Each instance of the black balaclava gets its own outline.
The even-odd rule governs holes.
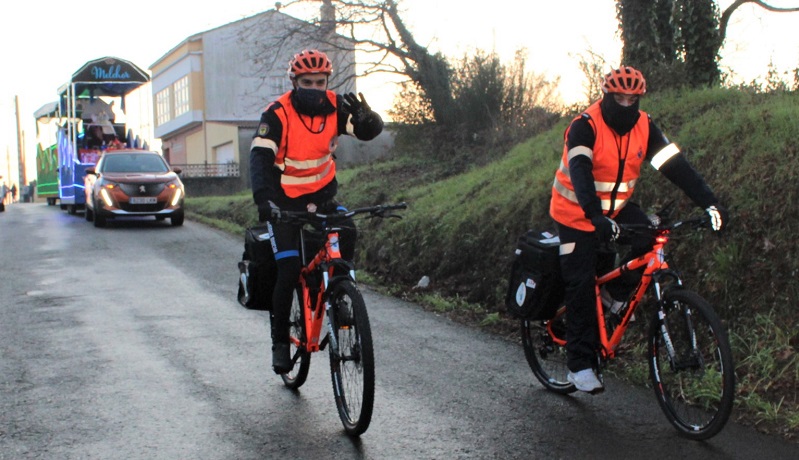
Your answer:
[[[326,115],[333,113],[337,108],[329,101],[325,90],[310,89],[302,88],[298,86],[292,93],[291,98],[294,106],[300,114],[311,116]]]
[[[607,125],[609,126],[620,135],[624,135],[631,131],[639,119],[640,115],[639,108],[640,99],[630,106],[625,107],[617,103],[612,93],[606,93],[600,103],[601,111],[603,117]]]

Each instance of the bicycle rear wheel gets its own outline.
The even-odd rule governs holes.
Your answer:
[[[536,377],[544,387],[551,391],[562,394],[568,394],[576,391],[576,387],[567,380],[568,371],[565,347],[555,343],[549,331],[558,339],[565,340],[566,323],[565,307],[561,307],[554,318],[548,321],[532,320],[521,320],[521,333],[524,351],[528,364]]]
[[[650,374],[658,401],[667,418],[682,436],[697,440],[707,439],[717,434],[727,422],[733,406],[735,387],[734,367],[731,349],[726,332],[720,320],[708,302],[694,292],[675,288],[664,295],[665,308],[658,313],[650,328],[649,347]]]
[[[306,331],[304,317],[304,311],[301,300],[302,298],[301,288],[297,287],[294,292],[289,318],[290,351],[290,355],[295,362],[291,371],[285,374],[281,374],[281,378],[286,386],[292,389],[296,389],[304,384],[308,376],[311,359],[311,354],[307,351],[297,345],[306,343]]]
[[[338,413],[348,435],[357,436],[365,432],[370,424],[373,409],[375,384],[373,344],[370,325],[365,303],[361,294],[354,283],[348,280],[337,283],[332,290],[329,300],[331,306],[329,316],[333,332],[329,345],[330,364],[333,389]]]

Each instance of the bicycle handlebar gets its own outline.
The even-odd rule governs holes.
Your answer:
[[[345,220],[356,215],[363,214],[369,214],[368,217],[395,218],[401,218],[401,216],[389,213],[390,211],[403,209],[407,209],[407,204],[403,202],[395,204],[385,204],[332,213],[325,213],[302,211],[285,211],[281,210],[278,215],[274,217],[277,222],[285,223],[316,224],[324,223],[329,224],[334,224]]]
[[[657,222],[653,222],[649,224],[628,224],[620,223],[618,224],[623,233],[660,233],[670,231],[682,227],[700,228],[709,226],[710,222],[709,216],[705,214],[702,215],[691,217],[684,220],[680,220],[668,223]]]

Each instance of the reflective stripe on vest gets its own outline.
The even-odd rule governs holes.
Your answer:
[[[616,182],[606,182],[594,181],[596,192],[611,192],[616,185]],[[632,191],[637,183],[637,179],[633,179],[633,180],[619,184],[618,191],[626,193]],[[571,180],[568,169],[561,160],[559,171]],[[554,182],[558,183],[557,176]]]
[[[323,157],[318,159],[306,160],[294,160],[289,158],[285,158],[284,161],[285,166],[290,167],[297,169],[309,169],[316,168],[325,164],[331,161],[333,155],[329,154]]]
[[[555,181],[552,188],[564,198],[580,206],[575,192],[566,188],[556,180]],[[600,199],[602,210],[606,212],[610,210],[611,200],[605,199]],[[617,206],[616,207],[617,211],[622,208],[627,204],[627,199],[621,201],[617,199],[616,202]]]
[[[284,174],[281,177],[281,183],[284,187],[284,190],[286,185],[295,186],[312,184],[323,180],[329,173],[334,164],[331,162],[326,165],[324,170],[317,174],[313,174],[308,176],[296,176]]]

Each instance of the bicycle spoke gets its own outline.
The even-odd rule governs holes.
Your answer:
[[[342,397],[345,402],[344,404],[350,420],[357,419],[361,411],[363,390],[362,377],[363,372],[359,357],[357,332],[352,328],[339,330],[339,371],[341,375],[342,389]]]
[[[521,321],[521,330],[523,346],[527,362],[537,379],[548,389],[557,393],[566,394],[576,391],[574,385],[568,382],[567,377],[568,371],[565,347],[558,345],[553,339],[552,334],[562,340],[565,336],[565,308],[561,310],[551,321],[541,321],[525,320]]]
[[[666,305],[659,322],[654,324],[650,337],[650,370],[660,405],[669,420],[683,435],[696,439],[705,439],[718,433],[727,421],[732,407],[734,395],[734,378],[731,351],[720,321],[707,303],[697,295],[687,291],[680,290],[667,296]]]
[[[359,435],[366,430],[370,422],[374,399],[374,359],[370,326],[364,302],[359,292],[353,283],[345,280],[336,286],[330,300],[332,313],[330,317],[332,322],[332,328],[337,346],[330,346],[330,363],[333,388],[340,417],[348,434]]]
[[[305,339],[305,327],[301,304],[298,300],[302,297],[299,288],[295,292],[292,301],[289,318],[290,352],[293,366],[290,372],[281,375],[282,380],[287,387],[294,389],[298,388],[304,384],[307,378],[310,366],[311,355],[302,348]]]

